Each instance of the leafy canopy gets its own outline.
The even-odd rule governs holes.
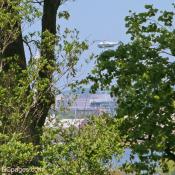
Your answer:
[[[92,119],[90,123],[80,130],[73,127],[66,129],[58,127],[57,129],[53,128],[48,128],[40,124],[39,126],[42,132],[36,133],[39,121],[44,112],[44,118],[50,115],[49,111],[54,103],[54,95],[60,93],[62,87],[56,88],[56,84],[59,86],[63,76],[67,80],[66,83],[71,79],[75,77],[77,73],[79,58],[82,52],[88,49],[87,42],[79,39],[79,33],[77,30],[63,29],[58,24],[56,34],[54,34],[46,30],[44,32],[33,29],[26,32],[25,27],[29,27],[36,23],[36,20],[41,20],[42,14],[39,5],[36,5],[38,1],[28,0],[0,0],[0,93],[0,168],[31,168],[38,165],[42,170],[35,173],[36,174],[69,175],[82,174],[86,175],[95,174],[109,174],[110,161],[115,153],[117,157],[121,154],[121,151],[119,135],[114,124],[116,121],[106,116]],[[20,39],[26,45],[25,52],[28,48],[29,54],[27,63],[22,69],[19,63],[22,59],[18,54],[12,54],[10,49],[10,56],[4,56],[4,53],[11,44],[17,46]],[[65,17],[67,20],[69,17],[69,13],[64,11],[57,14],[60,18]],[[42,138],[39,144],[34,144],[32,140],[35,140],[36,135]],[[46,2],[46,7],[50,1],[41,1],[41,5]],[[41,54],[35,57],[36,50]],[[22,174],[32,174],[30,171]],[[18,46],[14,52],[18,53]],[[54,2],[58,4],[58,0]]]
[[[139,174],[153,174],[157,167],[161,167],[165,172],[167,169],[166,163],[170,160],[175,161],[175,87],[175,38],[174,19],[175,15],[174,10],[175,6],[173,3],[173,11],[159,10],[151,5],[145,5],[146,11],[141,13],[132,13],[126,17],[127,34],[131,37],[129,43],[120,45],[116,50],[109,50],[105,51],[97,58],[96,67],[93,71],[93,75],[89,75],[86,81],[92,81],[93,83],[92,90],[94,91],[99,88],[104,89],[109,89],[112,95],[116,96],[118,106],[116,118],[123,120],[122,124],[120,128],[121,134],[126,147],[128,147],[132,149],[131,161],[126,163],[124,167],[127,172],[135,171]],[[138,160],[135,160],[134,155],[138,155]]]

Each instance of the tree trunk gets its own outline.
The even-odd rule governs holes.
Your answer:
[[[43,90],[37,89],[37,93],[35,105],[31,107],[31,108],[28,113],[27,119],[28,117],[28,119],[26,123],[28,135],[31,139],[34,144],[38,145],[39,143],[39,137],[41,136],[42,128],[44,124],[50,108],[51,106],[54,102],[54,97],[52,93],[52,77],[53,71],[48,69],[48,66],[53,66],[55,59],[54,53],[55,43],[56,45],[55,40],[51,42],[50,41],[51,47],[53,49],[48,49],[44,47],[41,48],[41,58],[39,59],[44,59],[47,61],[46,62],[42,69],[39,73],[39,77],[38,81],[42,83],[43,82],[44,84],[46,79],[47,83]],[[12,57],[17,56],[17,62],[18,66],[22,69],[26,69],[26,61],[24,48],[21,27],[21,23],[20,25],[18,21],[17,23],[14,27],[14,30],[18,30],[19,34],[14,41],[11,42],[5,49],[2,55],[1,56],[0,64],[2,62],[1,61],[6,62],[5,63],[2,70],[7,71],[10,65],[14,60],[10,61],[12,62],[7,62],[7,57]],[[61,3],[61,0],[44,0],[43,5],[42,28],[42,32],[41,45],[43,44],[46,37],[44,34],[46,32],[50,33],[51,35],[56,36],[56,28],[57,10]],[[5,3],[3,7],[3,8],[8,9],[8,13],[11,8],[8,4]]]
[[[30,133],[33,139],[33,143],[37,145],[39,145],[40,141],[40,137],[42,133],[42,128],[45,122],[45,120],[47,116],[51,106],[54,102],[55,101],[54,96],[52,92],[52,86],[51,88],[52,83],[52,79],[53,71],[47,68],[49,67],[47,66],[52,66],[55,61],[55,56],[54,52],[55,44],[55,40],[51,42],[50,41],[51,47],[53,49],[49,49],[43,44],[46,36],[45,37],[45,32],[49,32],[52,36],[56,36],[56,19],[58,7],[60,6],[61,2],[61,0],[44,0],[43,12],[42,21],[42,34],[41,45],[43,46],[41,49],[41,58],[39,59],[43,59],[47,61],[46,62],[42,69],[39,73],[39,81],[43,82],[43,83],[47,82],[47,83],[44,89],[40,90],[39,88],[37,91],[37,95],[38,93],[36,105],[32,108],[30,114],[32,118],[32,121],[30,127]]]
[[[26,61],[24,47],[23,43],[21,27],[21,23],[18,21],[16,21],[16,24],[12,27],[9,21],[9,24],[6,29],[2,29],[0,28],[1,33],[8,31],[12,32],[14,31],[18,31],[18,33],[14,40],[12,39],[10,40],[12,40],[5,48],[1,56],[0,61],[0,62],[3,61],[2,66],[3,70],[7,71],[10,63],[12,61],[7,61],[8,56],[9,57],[12,57],[17,56],[17,60],[16,61],[19,67],[19,68],[24,69],[26,68]],[[10,13],[15,16],[18,12],[13,11],[11,6],[4,2],[2,2],[0,3],[1,7],[2,8],[6,9],[7,13]],[[0,42],[0,46],[3,45],[3,40],[1,37]],[[1,3],[2,3],[4,4],[2,5]]]
[[[40,145],[40,137],[42,133],[42,129],[51,106],[54,102],[54,96],[52,92],[52,80],[53,70],[50,70],[48,67],[53,65],[55,61],[55,57],[54,50],[56,42],[54,40],[50,42],[52,50],[42,46],[41,51],[41,58],[39,59],[44,59],[46,62],[42,69],[40,70],[39,75],[38,82],[45,84],[43,89],[37,89],[36,100],[35,104],[31,108],[28,112],[27,121],[25,124],[27,129],[26,129],[28,142],[32,141],[36,145]],[[19,67],[23,70],[27,68],[24,48],[22,35],[21,26],[19,20],[14,27],[14,30],[18,30],[19,34],[5,49],[0,59],[0,63],[5,62],[3,69],[4,71],[8,71],[9,66],[14,60],[8,62],[6,58],[11,57],[17,56],[17,63]],[[45,36],[45,31],[52,35],[56,37],[56,28],[57,10],[61,3],[61,0],[44,0],[43,3],[42,29],[41,47],[42,45],[47,36]],[[6,2],[3,7],[12,13],[11,8]],[[15,14],[18,12],[14,12],[14,16]],[[0,29],[1,33],[3,30]],[[8,30],[8,28],[4,30]],[[0,44],[1,46],[1,39]],[[30,92],[30,87],[29,90]]]

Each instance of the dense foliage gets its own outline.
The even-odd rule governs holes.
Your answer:
[[[124,169],[129,172],[134,171],[140,174],[153,174],[155,170],[161,167],[164,171],[168,170],[167,164],[170,160],[175,163],[175,80],[175,50],[174,7],[175,7],[173,3],[173,11],[162,11],[155,8],[151,5],[145,5],[146,11],[141,13],[132,13],[126,19],[127,34],[130,36],[130,40],[128,44],[121,43],[116,50],[109,50],[105,51],[97,58],[96,67],[93,71],[93,75],[89,75],[88,80],[93,82],[92,90],[94,91],[99,88],[105,89],[109,89],[112,95],[116,96],[118,100],[118,106],[116,118],[123,120],[122,124],[120,128],[121,136],[126,147],[132,149],[131,160],[124,165]]]
[[[41,142],[42,146],[42,150],[38,151],[37,147],[31,144],[22,143],[20,135],[13,134],[11,138],[5,135],[1,135],[1,140],[4,143],[0,145],[0,160],[1,170],[8,172],[13,171],[12,167],[13,168],[23,168],[19,173],[24,174],[31,174],[32,167],[36,174],[41,175],[49,174],[56,175],[81,175],[79,174],[87,175],[98,174],[105,175],[109,175],[112,167],[112,157],[118,160],[122,154],[122,150],[121,143],[117,129],[118,124],[116,120],[114,120],[109,117],[104,115],[98,118],[94,116],[83,128],[78,128],[73,125],[67,128],[60,125],[55,128],[45,127]],[[35,166],[35,170],[32,161],[36,156],[41,156],[40,165]]]
[[[82,52],[88,48],[87,42],[79,40],[78,31],[66,28],[62,29],[57,20],[61,18],[69,19],[69,13],[65,11],[57,13],[58,8],[62,5],[64,1],[58,0],[51,1],[51,0],[38,1],[28,0],[2,0],[0,3],[0,172],[16,174],[52,174],[69,175],[82,174],[86,175],[95,174],[109,174],[110,162],[114,156],[118,157],[121,152],[120,141],[114,120],[106,116],[92,119],[89,123],[81,129],[71,127],[66,129],[61,127],[53,128],[49,128],[44,125],[46,118],[50,115],[50,111],[54,105],[54,101],[55,95],[59,94],[63,88],[64,84],[60,84],[62,79],[66,80],[67,88],[76,75],[78,66],[79,58]],[[38,20],[42,23],[41,28],[32,28],[38,25]]]
[[[78,35],[78,31],[65,28],[66,29],[60,29],[59,23],[57,24],[57,19],[62,18],[68,19],[69,15],[67,11],[59,12],[57,15],[57,9],[64,2],[58,0],[54,2],[47,1],[39,2],[35,2],[31,0],[18,0],[16,1],[6,0],[4,1],[0,1],[0,52],[0,123],[1,121],[0,130],[3,134],[19,133],[23,133],[24,140],[31,141],[35,144],[39,144],[39,140],[46,117],[49,115],[49,111],[54,103],[54,96],[59,93],[63,88],[60,87],[56,88],[55,85],[60,83],[63,77],[67,80],[67,87],[69,83],[69,78],[76,76],[76,67],[78,60],[80,54],[88,48],[86,41],[80,41]],[[37,25],[39,19],[43,22],[41,28],[32,29],[32,25]],[[52,12],[49,12],[50,8],[54,8]],[[41,7],[43,7],[43,11],[41,11]],[[39,55],[35,55],[38,51]]]
[[[110,170],[112,167],[112,156],[116,158],[116,161],[121,156],[122,150],[121,144],[117,128],[118,125],[116,120],[114,120],[109,117],[105,115],[98,118],[95,116],[88,121],[90,122],[80,129],[78,129],[72,126],[72,127],[66,129],[62,128],[53,129],[47,128],[45,133],[43,136],[44,148],[42,153],[43,157],[42,165],[45,170],[45,174],[49,174],[72,175],[89,175],[96,174],[105,175],[110,174]]]
[[[160,11],[151,5],[146,5],[146,12],[140,13],[131,13],[126,19],[127,33],[131,36],[129,44],[120,44],[116,50],[109,50],[102,53],[97,59],[96,67],[86,80],[93,82],[92,92],[99,88],[110,90],[112,95],[117,97],[118,108],[116,118],[111,118],[105,115],[98,118],[92,117],[86,125],[80,129],[74,127],[64,128],[60,126],[49,128],[44,124],[54,103],[54,96],[60,92],[63,88],[55,88],[60,86],[60,81],[64,76],[69,86],[69,80],[75,77],[77,72],[79,57],[88,47],[86,42],[79,39],[77,30],[63,29],[56,20],[62,18],[69,19],[69,13],[65,11],[57,13],[58,9],[66,0],[45,0],[41,1],[25,0],[0,0],[0,7],[0,166],[1,170],[16,168],[23,168],[29,171],[36,167],[34,174],[87,175],[97,174],[104,175],[110,174],[112,158],[119,159],[123,148],[131,148],[130,161],[124,163],[122,168],[127,172],[134,172],[138,174],[152,174],[157,171],[167,171],[175,166],[175,68],[175,46],[174,11]],[[37,20],[41,21],[41,28],[33,29],[31,25],[38,25]],[[19,174],[33,174],[26,171]],[[35,57],[36,50],[40,53]]]

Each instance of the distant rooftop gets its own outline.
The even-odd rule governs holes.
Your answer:
[[[71,107],[71,108],[84,109],[89,109],[94,108],[90,105],[95,102],[102,103],[106,102],[109,103],[114,101],[110,96],[109,94],[83,94],[85,95],[80,95],[75,101]]]
[[[111,97],[109,93],[105,92],[100,92],[102,93],[92,94],[89,93],[74,95],[75,94],[63,95],[62,94],[56,97],[56,107],[59,112],[60,107],[66,108],[73,112],[75,115],[76,116],[81,116],[86,115],[84,116],[91,115],[98,115],[102,113],[103,112],[107,113],[114,114],[116,107],[116,103],[115,99]]]

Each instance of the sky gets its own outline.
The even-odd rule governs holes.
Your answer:
[[[126,34],[125,22],[124,20],[127,15],[129,15],[129,10],[137,12],[144,12],[144,4],[154,4],[156,8],[163,9],[172,9],[172,4],[175,0],[74,0],[76,1],[70,0],[63,5],[60,10],[68,10],[70,14],[70,18],[67,22],[63,21],[60,21],[62,27],[75,28],[80,31],[80,37],[82,40],[87,39],[89,40],[89,44],[96,40],[121,41],[125,43],[129,41],[129,37]],[[89,51],[82,55],[81,59],[83,60],[87,58],[91,53],[98,54],[104,50],[98,49],[97,42],[91,45]],[[91,63],[83,67],[83,70],[81,70],[81,75],[80,79],[85,76],[91,70],[95,63],[91,62]]]
[[[80,31],[80,36],[82,40],[87,39],[91,42],[98,40],[102,40],[117,41],[127,42],[128,38],[126,34],[125,23],[124,18],[129,14],[129,10],[140,12],[144,12],[144,4],[154,4],[156,8],[163,9],[172,9],[171,3],[175,2],[174,0],[67,0],[67,2],[62,5],[59,11],[67,10],[71,15],[68,21],[63,20],[59,21],[62,28],[66,27],[71,28],[75,28]],[[33,30],[38,29],[40,30],[40,25],[42,25],[38,22],[29,29],[27,27],[26,33]],[[98,46],[95,44],[91,47],[96,51]]]
[[[82,55],[80,63],[84,65],[82,69],[79,69],[78,80],[84,78],[90,71],[94,66],[94,62],[86,64],[84,60],[88,58],[91,53],[97,55],[103,51],[103,49],[99,49],[96,44],[100,41],[108,40],[109,41],[121,41],[125,43],[129,42],[129,38],[126,34],[125,22],[124,20],[127,15],[129,15],[129,10],[136,12],[144,12],[144,4],[154,4],[156,8],[163,9],[172,9],[172,4],[175,0],[69,0],[64,4],[63,4],[59,11],[67,10],[70,14],[70,18],[68,21],[62,20],[58,21],[62,28],[68,27],[69,28],[76,28],[80,33],[80,38],[83,40],[88,40],[90,45],[89,50]],[[29,29],[27,29],[27,32],[31,30],[40,29],[40,23],[34,25]],[[61,84],[66,84],[63,79]],[[97,40],[98,42],[93,43]],[[26,54],[29,55],[29,53]]]
[[[65,3],[62,8],[66,9],[69,11],[71,15],[70,19],[66,24],[64,21],[63,25],[67,25],[73,28],[76,27],[80,32],[80,36],[84,39],[88,38],[88,39],[92,41],[97,40],[103,40],[118,41],[120,40],[125,42],[127,39],[125,32],[125,25],[124,18],[129,14],[129,10],[140,12],[144,11],[144,5],[147,4],[155,4],[155,8],[156,7],[160,9],[172,9],[171,5],[173,2],[173,0],[75,0],[74,2],[68,1],[70,2]]]

